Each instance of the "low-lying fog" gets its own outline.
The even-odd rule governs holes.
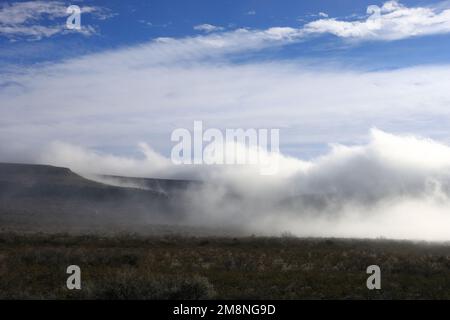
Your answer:
[[[328,153],[309,162],[277,154],[267,154],[268,159],[277,163],[279,169],[276,175],[262,176],[257,166],[243,166],[173,165],[170,160],[156,153],[147,145],[141,145],[145,159],[126,158],[101,154],[75,146],[62,143],[52,144],[38,160],[43,163],[69,167],[74,171],[92,179],[97,173],[126,176],[173,178],[185,178],[203,180],[204,184],[195,184],[171,200],[188,213],[186,223],[194,225],[243,227],[250,233],[277,235],[285,231],[300,236],[377,237],[435,240],[450,240],[450,147],[430,140],[411,136],[398,136],[372,129],[370,141],[365,145],[351,146],[333,145]],[[124,187],[143,187],[126,182]],[[102,182],[117,184],[117,180],[113,182],[98,178]]]

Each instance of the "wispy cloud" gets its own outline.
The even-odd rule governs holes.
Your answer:
[[[65,19],[68,15],[66,11],[69,4],[59,1],[28,1],[22,2],[4,3],[0,5],[0,35],[12,39],[22,38],[35,39],[33,40],[49,37],[58,34],[67,33],[70,31],[65,26]],[[92,6],[82,6],[81,9],[82,14],[90,14],[96,17],[97,19],[102,20],[112,17],[113,15],[108,9]],[[94,27],[89,25],[82,25],[80,32],[86,35],[91,35],[95,33]]]
[[[212,34],[211,37],[204,38],[196,37],[196,41],[205,43],[209,40],[211,46],[220,47],[225,51],[233,46],[244,44],[244,48],[248,49],[252,47],[259,48],[274,45],[281,45],[297,41],[302,41],[310,36],[330,33],[344,39],[362,40],[396,40],[413,37],[439,34],[450,33],[450,5],[447,1],[437,5],[408,7],[397,1],[387,1],[380,7],[373,5],[369,6],[367,10],[368,16],[362,17],[352,20],[341,20],[334,18],[329,18],[327,13],[319,12],[316,16],[321,18],[298,27],[274,27],[263,30],[238,29],[226,32],[223,27],[207,23],[194,26],[194,30]],[[65,21],[67,4],[61,1],[38,1],[6,3],[0,6],[0,36],[11,38],[24,37],[36,39],[69,32],[65,27]],[[108,9],[94,6],[81,6],[82,13],[91,14],[101,20],[114,16]],[[81,31],[89,35],[96,33],[94,27],[86,25]],[[251,10],[248,14],[254,14]],[[182,42],[187,40],[176,40]]]
[[[361,41],[374,40],[391,41],[415,37],[450,33],[450,1],[424,7],[408,7],[397,1],[387,1],[380,7],[373,5],[368,6],[366,16],[355,16],[357,19],[347,20],[341,20],[329,17],[327,13],[321,12],[313,16],[320,18],[297,28],[287,27],[274,27],[264,30],[255,30],[239,29],[215,35],[217,41],[218,37],[224,45],[250,41],[245,47],[249,48],[253,45],[258,48],[274,45],[281,45],[305,40],[312,36],[327,34],[332,34],[340,38]],[[207,32],[223,31],[211,25],[202,25],[195,28]]]
[[[180,39],[165,38],[158,41],[167,43],[171,46],[177,46],[179,51],[186,47],[187,54],[199,53],[203,54],[207,53],[224,54],[253,50],[258,50],[274,46],[283,46],[288,44],[307,40],[312,36],[327,34],[332,34],[341,38],[360,41],[375,40],[391,41],[414,37],[450,33],[450,2],[445,2],[435,6],[423,7],[407,7],[396,1],[387,1],[380,7],[372,5],[366,9],[369,16],[359,17],[350,21],[330,18],[323,11],[316,15],[322,17],[299,27],[272,27],[264,30],[246,29],[242,28],[229,31],[224,31],[221,27],[205,24],[193,27],[194,29],[212,34]]]
[[[194,30],[199,31],[205,32],[208,33],[210,32],[221,31],[225,29],[222,27],[209,24],[200,24],[202,25],[197,25],[193,27]]]

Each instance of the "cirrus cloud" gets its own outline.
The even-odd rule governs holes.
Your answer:
[[[0,35],[10,39],[23,38],[35,40],[46,38],[59,34],[67,33],[69,31],[65,26],[65,19],[68,15],[66,11],[69,5],[61,1],[39,1],[14,2],[10,3],[6,2],[0,5]],[[94,6],[81,6],[81,14],[90,14],[102,20],[112,17],[113,15],[108,9]],[[89,25],[82,25],[80,32],[85,35],[91,35],[95,33],[94,27]]]

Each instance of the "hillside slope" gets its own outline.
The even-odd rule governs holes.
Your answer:
[[[167,193],[133,188],[118,187],[100,183],[86,179],[65,168],[42,165],[14,164],[0,163],[0,222],[3,229],[11,227],[28,229],[33,228],[55,228],[59,230],[83,228],[116,227],[122,228],[137,227],[147,223],[167,223],[178,220],[179,216],[175,217]]]

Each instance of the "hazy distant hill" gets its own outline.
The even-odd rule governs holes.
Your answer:
[[[208,210],[221,210],[223,206],[231,204],[238,210],[246,210],[250,217],[253,211],[266,210],[264,200],[260,203],[251,203],[250,207],[244,196],[235,190],[220,188],[221,199],[212,206],[202,206],[209,188],[214,188],[214,184],[197,181],[158,179],[99,175],[92,177],[95,181],[83,177],[66,168],[42,165],[16,164],[0,163],[0,230],[49,231],[61,232],[68,231],[106,231],[119,229],[127,232],[144,231],[155,225],[169,225],[171,230],[176,229],[178,225],[183,225],[182,233],[186,232],[186,224],[194,225],[195,229],[209,227],[204,232],[209,232],[212,224],[205,220],[210,216]],[[318,213],[330,203],[339,203],[331,200],[332,196],[309,195],[305,194],[284,199],[277,204],[276,209],[283,209],[301,213],[305,208]],[[215,226],[223,230],[230,228],[234,232],[241,228],[239,222],[220,220]]]
[[[114,226],[125,228],[151,223],[167,223],[178,220],[180,216],[176,216],[167,191],[185,186],[187,182],[150,179],[154,185],[158,185],[160,190],[150,190],[113,186],[86,179],[65,168],[42,165],[14,164],[0,163],[0,222],[2,228],[17,227],[27,229],[34,227],[42,227],[60,229],[92,228]]]

